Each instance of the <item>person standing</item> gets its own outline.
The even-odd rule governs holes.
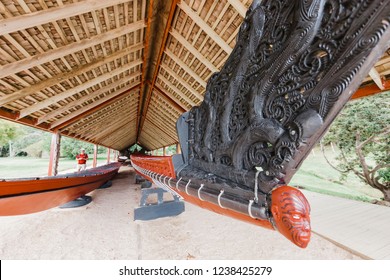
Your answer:
[[[86,169],[86,163],[88,159],[88,155],[85,153],[85,149],[81,149],[79,154],[76,156],[77,164],[77,170],[78,172],[82,171]]]

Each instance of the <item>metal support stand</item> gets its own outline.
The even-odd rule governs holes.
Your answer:
[[[146,181],[146,179],[140,175],[138,174],[136,174],[135,177],[135,184],[139,184]]]
[[[74,208],[83,206],[88,204],[92,201],[92,197],[90,196],[84,195],[74,200],[64,204],[58,207],[62,209],[70,208]]]
[[[108,180],[110,181],[108,181],[99,187],[98,189],[104,189],[108,188],[112,186],[112,181]]]
[[[173,196],[174,200],[164,201],[163,195],[166,191],[160,188],[142,188],[142,196],[140,202],[140,207],[134,210],[134,220],[152,220],[164,217],[176,216],[180,214],[185,211],[184,202],[177,196]],[[146,204],[147,198],[153,194],[157,194],[157,203]]]

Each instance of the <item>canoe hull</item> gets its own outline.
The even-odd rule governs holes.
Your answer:
[[[90,170],[85,173],[65,175],[57,178],[53,177],[38,179],[34,178],[30,180],[26,179],[19,180],[4,181],[0,182],[0,216],[7,216],[29,214],[47,210],[64,204],[90,192],[101,186],[115,176],[119,169],[120,164],[112,164],[105,168],[98,168]]]

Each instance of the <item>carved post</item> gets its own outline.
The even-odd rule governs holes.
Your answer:
[[[181,154],[181,148],[179,143],[177,143],[176,146],[176,152],[177,154]]]
[[[60,150],[61,134],[59,132],[53,133],[52,137],[49,162],[48,172],[48,176],[56,176],[58,173],[58,165],[60,154]]]
[[[111,149],[109,148],[108,147],[107,154],[107,164],[111,163],[110,162]]]
[[[92,166],[94,169],[97,165],[97,159],[98,149],[98,145],[95,144],[94,147],[93,161]]]
[[[163,156],[166,156],[166,147],[164,145],[163,150]]]

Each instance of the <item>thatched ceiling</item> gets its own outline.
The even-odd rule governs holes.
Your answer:
[[[0,0],[0,117],[83,140],[118,150],[125,148],[137,143],[151,150],[177,143],[175,123],[179,115],[202,101],[206,83],[212,73],[219,70],[234,47],[237,32],[251,0],[184,0],[180,1],[160,0]],[[383,79],[390,74],[390,57],[387,52],[371,71],[364,83],[369,84],[375,80],[374,89],[383,84]]]

